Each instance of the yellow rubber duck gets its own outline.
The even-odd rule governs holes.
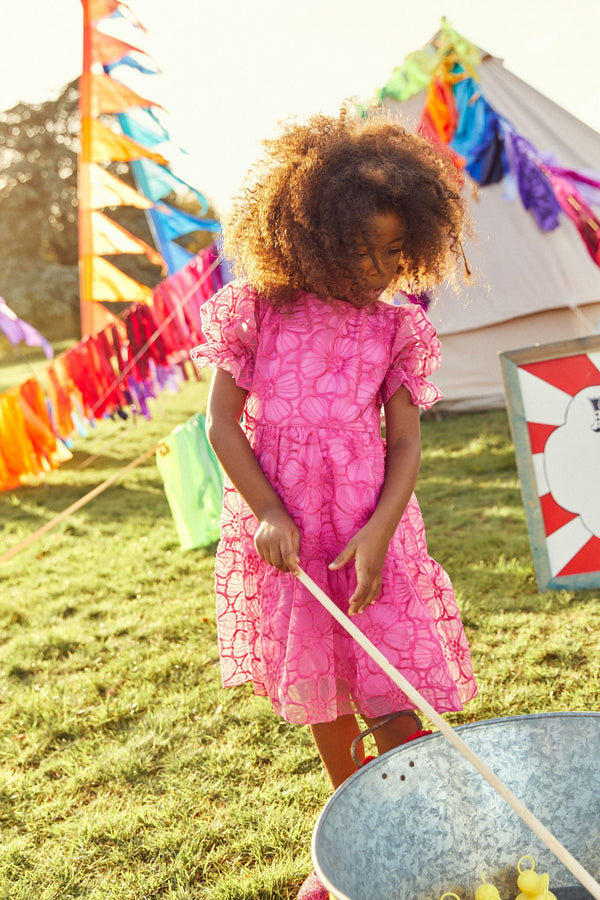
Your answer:
[[[479,874],[483,883],[475,890],[475,900],[501,900],[498,889],[492,884],[486,882],[484,877],[480,870]]]
[[[535,872],[535,860],[530,856],[523,856],[519,861],[517,866],[519,874],[517,880],[517,885],[520,891],[515,900],[556,900],[556,896],[549,890],[549,877],[548,873],[539,873]],[[522,863],[528,859],[531,863],[531,868],[522,869]]]

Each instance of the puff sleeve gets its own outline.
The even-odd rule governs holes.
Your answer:
[[[224,369],[232,375],[237,385],[247,390],[251,387],[254,371],[254,360],[258,337],[256,314],[256,297],[250,288],[242,283],[234,282],[227,285],[201,306],[202,329],[205,342],[194,348],[190,354],[193,363],[199,369],[206,367]]]
[[[426,378],[440,366],[441,346],[434,327],[419,306],[399,306],[394,309],[396,315],[394,340],[392,350],[392,361],[381,387],[381,400],[384,404],[401,386],[405,386],[410,393],[414,404],[427,409],[443,397],[442,393]]]

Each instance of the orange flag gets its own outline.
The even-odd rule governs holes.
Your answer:
[[[131,206],[142,209],[152,208],[153,202],[137,191],[96,163],[89,163],[91,202],[91,209],[101,209],[106,207]]]
[[[129,277],[102,257],[96,256],[90,258],[92,283],[90,296],[94,301],[102,303],[109,302],[123,302],[132,303],[136,302],[151,303],[153,296],[152,290]]]
[[[88,0],[90,19],[93,21],[109,16],[121,5],[120,0]]]
[[[100,31],[92,27],[90,30],[91,40],[91,53],[92,63],[99,63],[103,65],[116,62],[132,51],[144,53],[140,48]]]
[[[127,10],[130,18],[141,30],[146,31],[144,27],[133,15],[129,6],[120,0],[87,0],[89,7],[89,15],[92,22],[109,16],[118,9],[122,8]]]
[[[152,263],[164,267],[164,261],[162,257],[155,249],[145,242],[135,237],[122,227],[100,212],[94,211],[92,215],[92,251],[95,256],[126,253],[145,254]]]
[[[95,118],[103,113],[116,113],[123,112],[133,107],[147,108],[160,105],[143,97],[124,85],[105,74],[95,73],[82,73],[82,78],[89,77],[91,82],[91,116]]]
[[[163,166],[167,166],[169,162],[160,154],[154,153],[135,141],[123,135],[118,135],[96,119],[89,119],[90,135],[90,159],[82,159],[85,162],[128,161],[143,158],[148,158]]]
[[[19,387],[8,390],[0,395],[0,435],[7,438],[1,442],[3,459],[3,468],[9,481],[16,481],[21,484],[30,483],[43,472],[49,470],[49,465],[44,466],[43,458],[38,455],[28,432],[27,425],[20,401]]]
[[[31,378],[19,386],[17,395],[18,403],[25,422],[25,426],[36,455],[44,469],[51,467],[56,468],[60,463],[72,458],[72,454],[62,442],[56,438],[53,432],[42,389],[36,378]]]

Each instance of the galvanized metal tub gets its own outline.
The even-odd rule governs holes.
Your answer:
[[[437,900],[448,890],[470,900],[481,881],[479,871],[497,887],[503,900],[517,897],[517,863],[524,854],[535,858],[537,873],[549,872],[550,890],[562,900],[590,897],[570,872],[445,737],[438,733],[414,740],[370,762],[337,789],[321,813],[313,834],[312,856],[319,877],[338,900]],[[492,770],[596,879],[600,877],[600,713],[564,712],[501,718],[458,727],[459,735]]]

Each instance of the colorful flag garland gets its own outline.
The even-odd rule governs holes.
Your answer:
[[[188,263],[193,256],[176,241],[185,235],[201,229],[216,234],[221,228],[216,220],[203,218],[209,206],[203,195],[173,173],[159,147],[170,142],[168,133],[155,114],[160,104],[142,95],[114,76],[122,68],[136,68],[138,73],[157,74],[159,70],[138,43],[134,33],[145,30],[127,5],[117,0],[82,0],[84,17],[83,30],[83,64],[80,84],[81,150],[79,160],[79,216],[81,323],[83,337],[88,336],[110,324],[114,318],[106,304],[149,302],[150,289],[124,274],[103,256],[124,253],[143,253],[171,275]],[[112,221],[106,212],[109,207],[130,205],[146,210],[156,250]],[[183,212],[167,202],[167,196],[183,190],[198,203],[198,215]],[[133,189],[105,167],[115,161],[129,164],[137,189]],[[134,31],[131,40],[112,34],[106,23],[114,24],[115,19],[122,19],[126,28]]]
[[[572,171],[566,176],[547,163],[540,152],[503,117],[486,99],[479,84],[478,71],[481,61],[481,51],[462,36],[443,17],[440,29],[434,40],[420,50],[408,55],[401,66],[397,67],[384,87],[376,92],[374,103],[379,105],[388,99],[403,102],[421,91],[427,92],[418,129],[438,146],[447,148],[456,166],[463,169],[481,186],[498,182],[508,176],[512,178],[523,206],[532,214],[540,230],[549,231],[560,226],[560,212],[564,213],[578,230],[592,259],[600,267],[600,219],[591,206],[600,204],[600,178],[591,178],[584,173]],[[589,193],[583,198],[577,186],[585,182]]]

